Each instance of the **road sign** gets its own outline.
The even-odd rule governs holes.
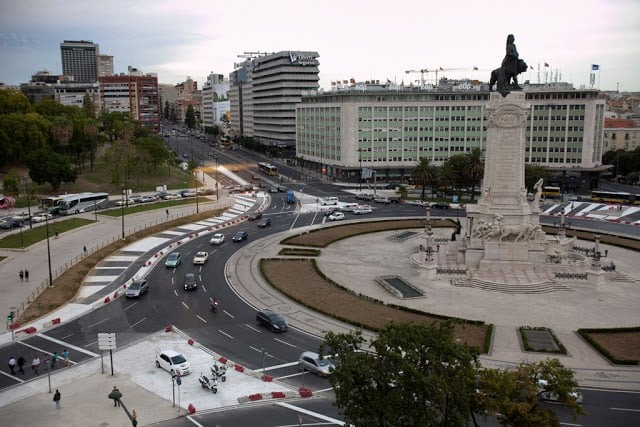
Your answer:
[[[116,350],[116,333],[98,333],[98,344],[99,350]]]
[[[373,175],[373,169],[369,168],[362,168],[361,174],[361,178],[364,179],[371,179]]]

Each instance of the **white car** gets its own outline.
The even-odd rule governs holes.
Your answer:
[[[359,206],[355,208],[354,207],[352,213],[358,215],[361,214],[368,214],[372,213],[372,209],[369,207]]]
[[[191,370],[189,363],[182,354],[172,350],[165,350],[156,355],[156,367],[164,369],[174,375],[179,375],[181,376],[189,374]]]
[[[181,198],[181,195],[174,193],[167,193],[169,194],[165,194],[163,197],[164,200],[178,199]]]
[[[336,367],[325,357],[320,357],[316,352],[304,351],[299,357],[298,363],[300,370],[305,371],[310,371],[322,377],[327,377],[331,375]]]
[[[51,220],[53,217],[53,215],[47,212],[43,212],[45,213],[40,213],[33,216],[31,220],[33,222],[43,222],[47,220]]]
[[[207,262],[209,255],[209,253],[205,251],[200,251],[195,254],[195,255],[193,259],[193,264],[196,265],[203,265]]]
[[[540,395],[543,400],[554,401],[556,402],[559,401],[559,396],[553,392],[547,390],[548,384],[547,380],[542,379],[538,379],[538,386]],[[576,401],[576,403],[581,404],[583,403],[583,397],[581,393],[576,389],[569,392],[568,396]]]
[[[345,217],[344,213],[340,212],[335,212],[328,216],[328,220],[331,221],[343,220]]]
[[[225,240],[225,235],[221,233],[215,233],[210,239],[209,243],[213,245],[218,245],[222,244]]]
[[[409,205],[422,206],[426,206],[427,204],[421,200],[411,200],[406,203]]]

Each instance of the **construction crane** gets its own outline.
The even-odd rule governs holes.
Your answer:
[[[435,73],[435,84],[437,85],[439,81],[438,78],[438,72],[459,71],[478,71],[478,67],[474,67],[470,68],[446,68],[440,67],[433,69],[407,70],[404,72],[408,74],[411,73],[420,73],[421,75],[420,82],[421,86],[425,84],[424,76],[426,73],[433,72]]]

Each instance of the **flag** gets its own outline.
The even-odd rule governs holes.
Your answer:
[[[479,68],[474,66],[473,69],[475,71],[479,70],[477,69]]]
[[[350,80],[351,84],[355,84],[356,82],[355,78],[351,78]]]
[[[549,64],[545,62],[544,65],[544,67],[549,67]]]
[[[593,72],[594,71],[598,71],[599,69],[599,64],[592,64],[591,68]]]
[[[332,86],[335,86],[336,84],[335,80],[334,82],[333,80],[331,83]]]
[[[439,69],[440,71],[444,71],[444,70],[441,66]]]
[[[535,68],[533,66],[529,66],[529,69],[532,70]]]

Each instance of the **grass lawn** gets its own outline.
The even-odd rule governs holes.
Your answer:
[[[0,248],[9,248],[13,249],[27,247],[46,239],[46,226],[42,225],[29,229],[27,225],[23,227],[21,232],[16,233],[3,237],[0,241]],[[55,238],[55,236],[74,229],[93,223],[94,221],[81,218],[72,218],[63,220],[50,221],[48,226],[50,238]]]

